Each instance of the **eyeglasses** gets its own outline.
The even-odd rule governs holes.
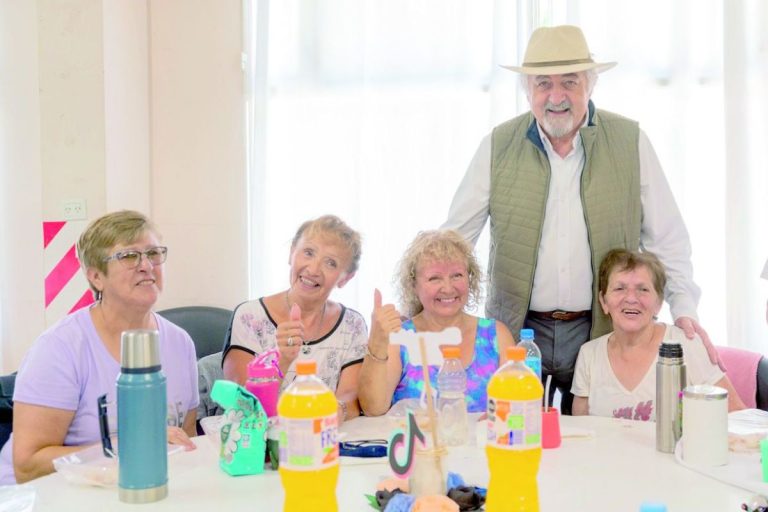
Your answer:
[[[130,269],[140,266],[142,254],[154,267],[166,262],[168,248],[163,246],[158,246],[145,250],[147,251],[130,250],[117,252],[111,256],[105,258],[101,261],[106,262],[112,260],[116,260],[124,267]]]

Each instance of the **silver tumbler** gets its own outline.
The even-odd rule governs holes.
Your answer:
[[[682,347],[679,343],[669,342],[663,342],[660,347],[658,360],[656,368],[656,447],[659,452],[673,453],[677,442],[682,434],[682,392],[686,385],[686,369],[683,359]]]

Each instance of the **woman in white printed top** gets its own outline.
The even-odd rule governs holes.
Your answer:
[[[336,395],[339,406],[339,417],[341,421],[360,415],[357,394],[358,375],[365,352],[367,329],[365,321],[359,313],[329,299],[333,290],[342,287],[354,277],[361,255],[361,236],[337,217],[330,214],[304,222],[293,237],[289,258],[289,289],[242,304],[235,309],[230,339],[225,344],[223,360],[223,373],[228,380],[243,384],[247,377],[247,364],[257,355],[274,348],[280,352],[279,366],[284,376],[281,391],[295,378],[295,364],[297,360],[312,359],[317,362],[318,376]]]

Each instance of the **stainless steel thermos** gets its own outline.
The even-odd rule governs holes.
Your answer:
[[[659,452],[673,453],[677,442],[682,434],[682,392],[686,385],[686,369],[683,359],[682,347],[679,343],[669,342],[663,342],[660,347],[656,370],[656,447]]]
[[[122,332],[121,343],[121,371],[117,378],[118,444],[119,475],[118,480],[120,501],[131,503],[146,503],[161,500],[167,496],[167,435],[166,418],[167,414],[166,379],[161,370],[160,357],[159,332],[151,330],[131,330]]]

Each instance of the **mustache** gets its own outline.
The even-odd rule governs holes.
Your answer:
[[[558,112],[567,110],[571,108],[571,104],[569,100],[564,100],[559,104],[555,104],[549,101],[544,105],[545,110],[553,111]]]

